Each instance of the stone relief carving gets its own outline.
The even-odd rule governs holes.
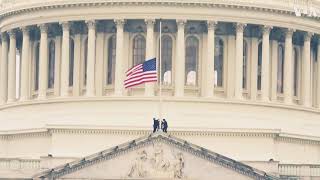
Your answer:
[[[130,169],[126,178],[164,178],[187,179],[184,173],[184,169],[185,165],[184,156],[182,152],[177,152],[173,148],[169,148],[165,149],[162,144],[154,144],[152,149],[144,149],[137,152],[137,156]]]

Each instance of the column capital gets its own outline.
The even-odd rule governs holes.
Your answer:
[[[86,21],[86,22],[88,29],[95,29],[96,27],[96,21],[94,20],[90,20]]]
[[[187,20],[183,19],[182,19],[177,19],[176,21],[178,28],[184,28],[185,24],[186,26]]]
[[[154,27],[155,21],[155,19],[146,19],[144,20],[147,27]]]
[[[217,21],[209,20],[208,19],[207,24],[208,30],[215,30],[217,26]]]
[[[48,25],[46,24],[42,24],[38,25],[39,28],[41,33],[47,33],[48,29]]]
[[[69,31],[70,29],[70,23],[66,21],[67,22],[62,22],[58,23],[61,25],[63,31]]]
[[[297,30],[293,29],[290,28],[285,31],[286,37],[292,37],[294,32]]]
[[[271,26],[263,26],[261,27],[263,34],[270,34],[270,30],[271,31],[273,27]]]
[[[311,39],[314,34],[315,33],[310,32],[306,32],[304,36],[304,41],[310,41]]]
[[[2,32],[0,35],[1,35],[1,39],[3,43],[5,40],[5,42],[8,41],[7,32]]]
[[[30,30],[30,27],[28,26],[22,26],[24,27],[20,27],[21,32],[22,30],[23,35],[28,35]]]
[[[16,34],[15,30],[11,30],[7,32],[9,33],[8,34],[11,40],[13,37],[15,39],[16,38]]]
[[[244,29],[246,26],[246,24],[242,23],[236,23],[236,31],[237,33],[241,33],[242,32],[243,34]]]
[[[126,20],[124,19],[114,19],[114,23],[116,24],[117,28],[119,27],[123,28],[126,22]]]

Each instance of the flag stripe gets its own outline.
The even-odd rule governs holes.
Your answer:
[[[153,59],[146,61],[131,68],[126,72],[126,78],[124,82],[124,86],[125,88],[129,88],[143,83],[150,82],[155,82],[158,80],[157,77],[156,64],[156,60],[154,57]]]

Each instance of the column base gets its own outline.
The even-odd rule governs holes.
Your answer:
[[[44,95],[39,95],[37,98],[37,100],[46,100],[48,98]]]
[[[7,103],[12,103],[16,102],[16,99],[9,99],[8,98]]]
[[[30,99],[27,97],[20,97],[19,101],[26,101]]]

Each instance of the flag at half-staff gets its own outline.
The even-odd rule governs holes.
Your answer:
[[[149,82],[157,82],[157,75],[156,62],[156,58],[154,58],[149,60],[148,60],[143,63],[136,65],[128,70],[126,73],[126,78],[124,82],[124,84],[125,88],[129,88],[137,85]]]

